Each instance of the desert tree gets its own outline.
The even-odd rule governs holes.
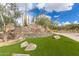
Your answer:
[[[15,3],[7,3],[5,4],[0,4],[0,19],[3,21],[1,22],[3,26],[2,25],[3,29],[4,36],[3,40],[6,41],[7,41],[7,35],[6,28],[7,30],[6,25],[10,23],[15,23],[15,19],[17,19],[20,15],[20,13]]]

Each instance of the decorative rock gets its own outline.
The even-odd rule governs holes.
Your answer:
[[[30,43],[25,49],[25,51],[31,51],[36,49],[37,45],[32,43]]]
[[[18,39],[23,39],[23,37],[19,37]]]
[[[55,35],[54,37],[55,39],[59,39],[62,38],[58,35]]]
[[[9,30],[14,30],[15,28],[13,23],[10,23],[6,25],[6,32],[11,31]]]
[[[11,55],[15,56],[31,56],[28,54],[19,54],[14,53],[14,54]]]
[[[2,38],[1,40],[0,38],[0,42],[3,42]]]
[[[22,43],[21,44],[21,48],[23,48],[27,46],[28,46],[28,42],[26,41]]]

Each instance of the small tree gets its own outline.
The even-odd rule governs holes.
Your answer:
[[[43,14],[38,16],[37,16],[35,21],[34,22],[34,23],[42,26],[47,30],[47,28],[50,28],[52,24],[52,23],[51,19],[47,16]]]

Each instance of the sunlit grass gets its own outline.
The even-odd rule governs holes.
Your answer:
[[[28,41],[30,43],[35,43],[37,46],[36,50],[32,51],[24,51],[24,49],[22,48],[20,48],[20,44],[22,43],[20,43],[13,45],[4,47],[0,47],[0,55],[4,55],[2,56],[7,55],[12,55],[14,53],[18,53],[22,54],[20,53],[25,54],[29,54],[33,56],[33,55],[38,56],[68,56],[72,55],[70,56],[75,55],[73,56],[78,55],[79,57],[79,42],[77,42],[69,38],[62,36],[61,37],[61,38],[57,40],[54,38],[52,37],[54,36],[48,36],[50,37],[36,38],[26,38],[25,42],[26,41]]]

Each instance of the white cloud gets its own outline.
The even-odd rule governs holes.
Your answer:
[[[58,15],[53,16],[56,18],[60,16]]]
[[[31,3],[18,3],[17,5],[19,8],[19,10],[26,11],[24,10],[28,11],[34,8],[34,5]]]
[[[44,8],[46,4],[44,3],[39,3],[35,6],[38,7],[40,9]]]
[[[37,3],[37,6],[39,9],[43,9],[45,6],[45,10],[49,12],[56,11],[56,12],[65,11],[71,10],[73,5],[75,4],[71,3],[50,3],[44,4],[46,3],[43,4],[39,3],[38,5]]]
[[[59,22],[58,26],[62,26],[61,22],[60,24]]]
[[[17,5],[19,9],[19,10],[24,11],[25,9],[25,3],[18,3]]]
[[[27,3],[27,8],[26,6],[27,10],[27,11],[31,10],[36,7],[31,3]]]
[[[74,21],[74,24],[78,24],[79,22],[78,21]]]
[[[79,17],[79,14],[76,15]]]
[[[39,19],[41,17],[45,17],[49,19],[50,21],[51,18],[52,17],[44,14],[41,15],[39,15]]]
[[[51,19],[51,16],[45,15],[44,16],[46,17],[50,19]]]
[[[67,22],[63,22],[63,25],[66,25],[71,24],[68,20]]]

